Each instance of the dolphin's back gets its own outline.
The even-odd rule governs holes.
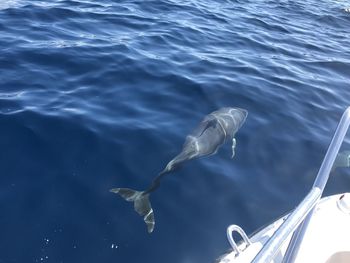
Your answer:
[[[191,148],[196,147],[196,153],[200,158],[200,156],[215,153],[219,147],[221,145],[225,142],[226,138],[226,133],[224,129],[216,116],[212,115],[207,115],[204,119],[194,131],[188,136],[187,136],[186,140],[184,144],[184,149],[191,147]]]
[[[207,115],[200,123],[190,134],[189,136],[196,137],[198,138],[203,135],[203,134],[206,130],[215,128],[217,124],[217,119],[215,116],[211,115]]]

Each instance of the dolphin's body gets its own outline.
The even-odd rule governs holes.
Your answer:
[[[149,234],[153,231],[155,223],[153,211],[149,199],[149,194],[154,191],[159,187],[161,178],[172,171],[186,161],[204,156],[215,154],[221,145],[228,141],[232,141],[232,157],[234,156],[235,152],[236,141],[234,137],[237,132],[244,122],[248,114],[247,110],[236,108],[222,108],[207,115],[195,130],[189,135],[187,137],[182,150],[178,155],[169,162],[165,168],[153,181],[150,187],[144,191],[138,191],[126,188],[116,188],[109,190],[120,195],[126,200],[134,202],[134,209],[143,217],[148,229]]]
[[[331,171],[333,171],[337,168],[339,168],[350,167],[350,152],[349,150],[345,150],[343,151],[338,153],[332,167]]]

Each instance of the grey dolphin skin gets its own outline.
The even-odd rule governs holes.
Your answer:
[[[350,152],[349,150],[345,150],[343,151],[338,153],[335,160],[332,168],[331,171],[333,171],[337,168],[341,168],[350,167]]]
[[[149,233],[153,232],[155,223],[153,210],[150,203],[149,198],[150,193],[157,189],[163,176],[173,171],[183,163],[189,160],[214,154],[218,151],[219,147],[228,141],[232,141],[232,158],[234,157],[235,151],[236,141],[234,137],[237,132],[244,122],[248,114],[248,111],[240,108],[236,108],[226,107],[213,112],[206,116],[196,129],[191,134],[187,136],[181,152],[167,164],[165,168],[153,181],[149,188],[144,191],[138,191],[127,188],[115,188],[110,190],[111,192],[119,194],[121,196],[127,201],[133,202],[135,211],[144,219]]]

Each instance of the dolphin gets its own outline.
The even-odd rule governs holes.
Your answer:
[[[332,167],[331,171],[333,171],[337,168],[350,167],[350,152],[349,150],[345,150],[343,151],[338,153]]]
[[[153,232],[155,224],[154,214],[149,199],[149,195],[159,187],[162,177],[167,174],[172,172],[182,164],[187,161],[201,157],[215,154],[223,143],[230,141],[232,142],[232,159],[235,154],[236,141],[234,136],[243,124],[248,115],[248,111],[240,108],[226,107],[213,112],[206,116],[198,126],[191,134],[187,136],[181,152],[173,158],[152,182],[149,188],[144,191],[138,191],[127,188],[114,188],[109,191],[118,194],[127,201],[134,203],[134,208],[137,213],[142,216],[146,224],[149,233]]]

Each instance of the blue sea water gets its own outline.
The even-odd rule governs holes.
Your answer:
[[[342,112],[350,103],[350,14],[345,9],[350,6],[349,1],[323,0],[272,1],[268,0],[180,0],[121,0],[55,0],[49,1],[21,0],[2,0],[0,4],[0,222],[0,262],[167,262],[171,263],[212,262],[229,247],[224,233],[229,224],[238,224],[249,234],[295,207],[311,186]],[[141,190],[149,186],[152,180],[180,150],[187,134],[210,112],[226,105],[248,109],[250,115],[237,135],[236,157],[230,160],[230,146],[226,145],[216,155],[193,161],[163,180],[160,188],[150,196],[156,222],[154,233],[148,234],[142,218],[137,215],[131,204],[108,190],[115,187],[128,187]],[[325,194],[349,191],[350,183],[349,171],[344,170],[331,177]]]

